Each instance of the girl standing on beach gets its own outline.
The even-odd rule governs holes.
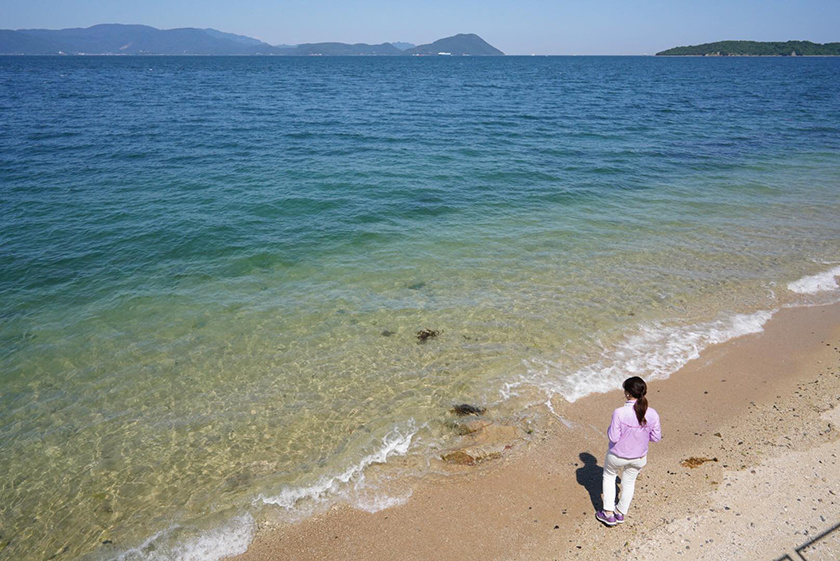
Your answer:
[[[607,526],[623,523],[633,497],[636,479],[640,471],[647,464],[648,443],[661,440],[661,427],[658,413],[648,406],[646,397],[647,385],[640,377],[630,377],[623,384],[626,401],[624,405],[613,412],[611,422],[608,430],[609,448],[604,464],[603,475],[603,510],[596,512],[596,518]],[[615,504],[616,494],[616,476],[623,467],[621,496],[618,505]]]

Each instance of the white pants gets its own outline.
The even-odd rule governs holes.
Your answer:
[[[634,492],[636,479],[640,471],[647,464],[647,458],[625,459],[608,453],[605,459],[603,473],[603,510],[608,511],[617,511],[625,515],[627,514]],[[619,504],[615,505],[616,491],[616,478],[622,467],[624,470],[621,477],[621,494]]]

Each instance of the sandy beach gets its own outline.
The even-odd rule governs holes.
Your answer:
[[[650,382],[648,399],[662,417],[664,440],[651,446],[648,464],[639,477],[635,499],[624,525],[608,529],[594,519],[595,508],[600,506],[601,474],[610,412],[624,401],[620,391],[588,396],[574,403],[552,400],[558,417],[532,443],[514,442],[501,458],[461,469],[455,476],[431,478],[417,486],[407,503],[372,514],[341,506],[290,527],[262,528],[241,561],[277,559],[311,560],[478,559],[586,559],[598,556],[619,559],[775,559],[788,554],[797,559],[796,550],[840,522],[840,471],[837,466],[840,407],[840,305],[786,309],[777,312],[763,332],[711,347],[668,379]],[[840,551],[840,538],[835,531],[808,547],[812,558],[834,558]]]

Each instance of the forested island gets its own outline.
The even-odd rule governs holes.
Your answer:
[[[807,41],[768,42],[748,41],[721,41],[692,46],[682,46],[673,48],[657,53],[657,56],[840,56],[840,42],[820,44]]]

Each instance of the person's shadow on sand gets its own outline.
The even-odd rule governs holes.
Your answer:
[[[584,465],[576,470],[576,478],[578,483],[586,489],[589,494],[592,505],[596,511],[601,510],[602,506],[601,494],[602,486],[603,468],[597,465],[597,459],[591,454],[587,452],[579,453],[579,457]]]

